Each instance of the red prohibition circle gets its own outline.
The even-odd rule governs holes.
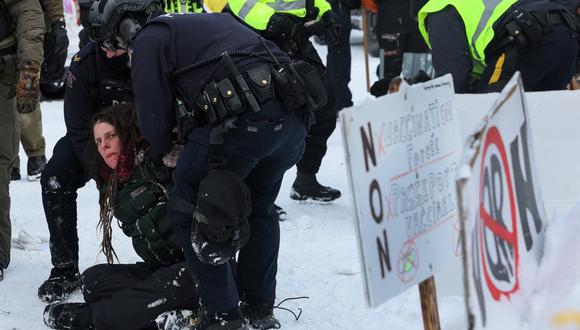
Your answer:
[[[498,301],[502,294],[507,297],[519,289],[519,255],[517,231],[517,225],[515,199],[510,170],[506,152],[499,130],[494,126],[489,129],[485,137],[480,172],[480,187],[479,216],[482,221],[479,222],[480,255],[483,266],[485,280],[489,288],[490,293],[493,299]],[[500,154],[502,168],[504,169],[508,194],[512,225],[512,231],[511,233],[505,228],[498,224],[485,209],[483,204],[484,184],[483,186],[484,172],[484,164],[489,146],[492,144],[496,146]],[[503,291],[494,284],[488,272],[486,260],[486,253],[484,247],[484,240],[483,236],[484,226],[493,232],[494,235],[498,236],[503,240],[512,245],[514,249],[515,269],[515,284],[511,290]]]

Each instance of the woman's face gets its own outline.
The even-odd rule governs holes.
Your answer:
[[[94,140],[97,146],[100,155],[108,166],[113,170],[117,168],[122,148],[121,141],[114,126],[106,122],[97,122],[93,128]]]

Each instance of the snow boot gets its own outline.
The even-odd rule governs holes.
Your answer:
[[[31,181],[37,180],[40,178],[41,174],[45,167],[46,163],[46,158],[43,154],[42,156],[37,156],[29,157],[28,159],[27,168],[28,180]]]
[[[4,271],[1,267],[0,269],[0,280],[1,282],[4,278]]]
[[[315,174],[304,174],[298,173],[291,190],[290,197],[295,200],[302,201],[311,200],[321,202],[330,202],[340,197],[341,193],[339,190],[329,187],[321,185],[317,180]]]
[[[237,308],[228,312],[209,313],[205,311],[201,311],[199,316],[197,318],[193,323],[193,330],[248,330],[247,326],[246,321],[240,312]]]
[[[285,210],[279,206],[275,204],[274,205],[274,211],[276,216],[279,221],[283,221],[287,220],[287,214]]]
[[[21,178],[20,169],[16,167],[13,167],[10,174],[11,180],[12,181],[16,181],[21,180]]]
[[[45,325],[52,329],[72,329],[76,330],[93,329],[95,328],[92,320],[92,308],[90,304],[84,303],[56,303],[47,305],[43,313],[43,317]]]
[[[195,315],[193,311],[189,310],[178,310],[173,310],[165,312],[161,314],[154,320],[157,325],[157,329],[162,330],[178,330],[191,329],[195,320]]]
[[[241,302],[240,309],[242,313],[248,320],[250,326],[254,329],[279,329],[281,326],[280,322],[274,317],[273,312],[273,306],[269,304],[259,303],[253,303]]]
[[[54,267],[51,271],[49,278],[38,288],[38,295],[41,300],[45,302],[50,303],[63,300],[80,286],[80,281],[81,277],[77,267],[60,268]]]

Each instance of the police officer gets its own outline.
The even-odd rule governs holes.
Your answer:
[[[11,168],[17,154],[19,130],[17,122],[17,110],[21,113],[31,112],[36,108],[40,94],[39,85],[40,66],[43,58],[43,50],[42,46],[45,27],[40,4],[35,0],[0,0],[0,281],[3,277],[4,271],[8,266],[10,261],[11,228],[10,219],[10,203],[9,188]]]
[[[416,17],[420,5],[424,4],[425,0],[407,1],[409,0],[386,0],[384,1],[378,1],[378,6],[376,32],[380,50],[380,63],[377,69],[377,75],[379,80],[372,85],[370,92],[371,94],[378,97],[387,93],[393,79],[400,76],[403,68],[403,53],[423,54],[429,51],[418,29]],[[404,77],[410,79],[413,77]]]
[[[197,207],[194,217],[187,210],[170,204],[170,216],[174,224],[176,236],[180,242],[199,286],[202,308],[201,315],[195,329],[246,329],[244,318],[239,311],[239,300],[243,301],[243,313],[254,327],[265,329],[280,326],[273,315],[280,230],[273,208],[284,173],[301,157],[305,135],[304,112],[289,111],[274,94],[272,86],[274,74],[270,70],[289,61],[288,56],[272,43],[263,39],[239,23],[230,14],[165,15],[149,20],[161,4],[156,0],[143,1],[137,6],[133,0],[115,1],[109,0],[103,8],[103,38],[129,48],[132,58],[132,78],[140,129],[151,145],[151,151],[163,156],[172,150],[173,131],[176,124],[176,98],[192,111],[200,127],[190,132],[174,172],[174,188],[170,194],[170,201],[184,201]],[[236,270],[228,260],[234,253],[228,246],[241,246],[247,238],[247,243],[240,251]],[[197,244],[205,240],[209,245],[226,248],[208,251],[205,244]],[[222,221],[225,225],[217,229],[214,224]],[[279,82],[288,82],[281,73]],[[324,86],[322,79],[318,79],[318,86]],[[248,238],[246,222],[251,230]]]
[[[535,91],[565,89],[575,71],[575,62],[578,50],[578,30],[573,16],[569,10],[576,6],[578,0],[561,0],[562,5],[552,1],[542,0],[464,1],[430,0],[419,11],[419,29],[432,50],[433,64],[437,75],[452,73],[456,93],[499,91],[509,80],[515,71],[520,71],[524,86],[527,91]]]
[[[64,18],[63,5],[62,0],[42,0],[41,3],[44,13],[47,30],[44,39],[44,59],[41,66],[40,89],[45,98],[55,98],[62,97],[64,90],[65,60],[66,62],[69,41],[67,35]],[[46,164],[45,149],[46,144],[42,128],[42,119],[40,105],[33,112],[19,115],[20,131],[21,131],[20,140],[28,158],[27,165],[27,174],[29,180],[38,180]],[[11,180],[20,180],[20,160],[17,156],[11,175]]]
[[[340,41],[340,27],[337,17],[326,0],[300,0],[288,1],[278,0],[274,1],[228,0],[229,10],[247,25],[260,33],[264,37],[273,41],[293,58],[308,61],[317,65],[320,71],[324,73],[324,66],[314,47],[308,39],[313,35],[321,35],[325,40],[329,47],[335,47]],[[306,140],[304,155],[297,165],[297,176],[293,184],[290,198],[297,200],[310,200],[328,202],[338,198],[342,195],[339,190],[321,185],[317,180],[316,176],[327,149],[327,141],[336,127],[337,111],[334,102],[335,98],[327,81],[328,102],[326,107],[315,113],[315,123],[310,127]]]
[[[39,298],[46,302],[61,300],[78,287],[80,277],[78,266],[77,208],[76,206],[77,190],[84,186],[89,178],[88,171],[89,165],[85,151],[92,140],[90,125],[90,118],[101,109],[108,106],[132,100],[129,59],[125,51],[112,48],[107,48],[103,45],[89,42],[72,58],[66,83],[64,105],[64,115],[67,132],[55,145],[52,156],[42,174],[41,183],[43,206],[50,234],[50,245],[51,259],[53,267],[48,278],[38,289]]]
[[[199,13],[203,12],[203,0],[164,0],[165,5],[163,10],[167,13]],[[89,26],[88,19],[89,11],[92,4],[94,0],[79,0],[78,2],[80,14],[80,21],[83,28],[79,33],[80,48],[89,41],[88,26]]]

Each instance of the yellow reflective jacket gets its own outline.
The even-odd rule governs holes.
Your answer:
[[[306,0],[228,0],[229,7],[233,14],[237,16],[247,24],[253,28],[261,31],[266,30],[268,22],[273,14],[278,13],[283,13],[292,15],[303,19],[307,15]],[[331,10],[330,4],[325,0],[312,0],[315,8],[318,9],[316,20],[320,19],[324,13]]]
[[[459,14],[463,21],[465,28],[466,36],[472,59],[485,67],[485,50],[494,37],[495,33],[493,29],[494,24],[500,19],[507,10],[515,4],[518,0],[429,0],[420,10],[418,15],[419,29],[427,44],[431,47],[425,22],[428,15],[438,12],[449,6],[453,6]]]

